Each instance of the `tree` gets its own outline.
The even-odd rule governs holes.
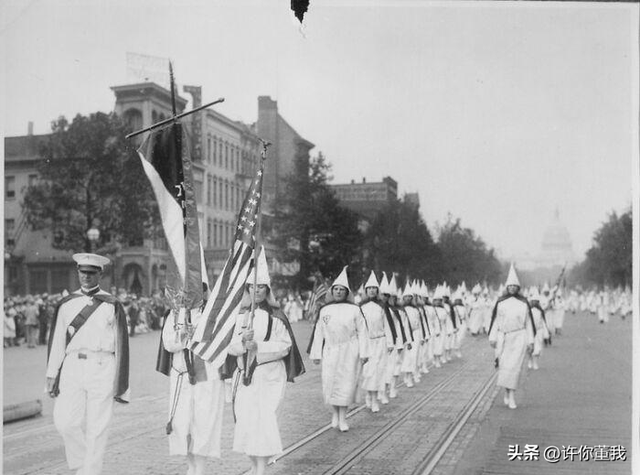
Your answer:
[[[587,252],[585,261],[578,268],[584,277],[584,284],[596,285],[600,287],[609,286],[615,287],[620,286],[631,286],[632,282],[633,250],[632,233],[632,219],[631,208],[619,217],[615,211],[609,215],[609,219],[594,233],[593,245]]]
[[[160,220],[151,188],[132,144],[125,139],[128,129],[116,115],[98,112],[87,116],[77,115],[70,124],[63,116],[52,123],[52,133],[40,151],[42,158],[37,166],[40,176],[38,183],[28,187],[23,203],[28,223],[33,230],[50,229],[54,238],[52,244],[54,248],[70,250],[90,249],[87,232],[93,225],[100,229],[100,240],[97,244],[98,248],[106,244],[141,245],[144,238],[157,236]]]
[[[306,156],[299,156],[296,160],[294,172],[285,179],[285,192],[280,194],[276,207],[276,215],[271,239],[282,251],[279,257],[284,262],[298,262],[300,267],[296,279],[296,285],[304,287],[309,287],[308,277],[319,270],[325,277],[337,275],[344,265],[353,264],[359,253],[361,234],[358,228],[358,220],[354,213],[339,206],[339,201],[327,183],[329,173],[331,166],[321,153],[309,161]]]
[[[405,201],[395,200],[384,207],[378,214],[365,234],[366,264],[368,268],[383,271],[390,275],[395,272],[414,278],[424,279],[431,282],[437,282],[442,276],[442,259],[441,254],[419,212],[419,208],[415,205]]]
[[[460,219],[454,219],[449,213],[446,224],[439,230],[438,246],[442,255],[444,266],[443,278],[448,282],[459,284],[464,281],[470,284],[478,282],[498,283],[502,274],[501,263],[497,258],[493,249],[489,249],[482,239],[476,236],[473,230],[462,227]]]

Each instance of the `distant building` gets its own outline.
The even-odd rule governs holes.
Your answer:
[[[573,264],[577,262],[572,243],[571,237],[565,225],[560,221],[559,210],[555,209],[553,221],[549,224],[545,230],[541,246],[541,251],[538,260],[541,267],[548,267],[556,265]]]
[[[297,131],[287,123],[278,111],[277,101],[272,100],[269,96],[258,96],[258,120],[255,127],[257,135],[264,140],[272,143],[268,149],[268,158],[265,164],[263,212],[273,216],[276,201],[284,192],[285,180],[292,172],[307,173],[310,159],[310,150],[316,146],[299,135]]]
[[[301,137],[278,115],[276,102],[267,97],[259,97],[258,123],[250,125],[230,119],[210,108],[183,119],[192,159],[200,230],[211,286],[222,269],[234,236],[237,215],[248,186],[255,173],[262,147],[259,137],[273,142],[266,165],[264,210],[268,213],[273,208],[277,194],[282,191],[282,179],[293,170],[296,160],[306,164],[308,170],[309,151],[314,145]],[[72,252],[56,250],[51,245],[54,238],[48,231],[32,232],[27,225],[20,201],[28,185],[38,179],[37,165],[40,143],[50,135],[32,136],[31,125],[27,136],[5,138],[5,294],[54,293],[77,287],[75,267],[71,259]],[[165,238],[147,240],[139,246],[124,245],[113,257],[114,263],[102,283],[105,288],[114,285],[145,295],[165,287],[166,277],[173,264]],[[141,83],[112,87],[115,97],[115,112],[126,120],[135,131],[172,116],[170,91],[154,83]],[[184,90],[192,96],[193,108],[201,104],[201,86],[185,86]],[[177,113],[183,112],[188,100],[177,96]],[[271,261],[275,253],[269,253]]]
[[[334,191],[342,206],[353,211],[367,220],[372,221],[380,210],[387,204],[397,200],[397,182],[392,178],[387,176],[380,182],[367,182],[364,177],[360,183],[356,183],[353,179],[350,184],[335,184],[330,186]]]
[[[519,267],[524,270],[528,270],[560,268],[566,264],[568,268],[579,261],[573,249],[572,239],[568,230],[560,219],[559,211],[556,208],[552,222],[545,229],[539,250],[519,255],[508,259],[517,262]]]
[[[416,191],[416,193],[405,193],[404,198],[405,203],[412,204],[415,208],[419,208],[420,204],[419,195]]]

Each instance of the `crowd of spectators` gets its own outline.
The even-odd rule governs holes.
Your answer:
[[[47,344],[49,332],[57,304],[68,293],[66,291],[56,294],[16,295],[4,298],[4,348],[25,345],[29,348]],[[166,299],[161,291],[155,291],[151,297],[141,297],[124,289],[112,287],[109,291],[121,302],[127,316],[130,337],[138,334],[161,329],[168,304]],[[307,318],[308,295],[304,295],[291,291],[284,291],[278,300],[281,307],[292,323]]]
[[[57,294],[15,295],[4,299],[4,348],[19,346],[26,344],[28,348],[34,348],[39,345],[47,345],[48,336],[57,304],[67,293],[63,292]],[[166,302],[159,290],[149,297],[140,297],[123,289],[112,288],[111,293],[116,296],[122,304],[126,314],[129,327],[130,336],[155,330],[160,330],[162,326],[162,320],[166,310]]]

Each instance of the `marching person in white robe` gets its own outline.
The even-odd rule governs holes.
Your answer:
[[[480,285],[476,284],[472,289],[472,297],[469,303],[469,313],[468,324],[469,330],[472,336],[477,336],[482,328],[484,313],[484,302],[480,295],[481,291]]]
[[[529,354],[528,363],[528,368],[536,370],[539,369],[539,358],[541,354],[544,340],[548,335],[548,330],[546,325],[545,314],[539,303],[540,297],[537,287],[533,287],[529,290],[528,297],[530,302],[531,310],[536,331],[536,335],[534,340],[533,351]]]
[[[561,335],[563,327],[566,311],[566,304],[563,295],[562,290],[558,289],[553,300],[553,301],[555,332],[556,335]]]
[[[429,299],[428,289],[424,281],[421,281],[418,290],[420,299],[423,323],[424,323],[424,329],[427,336],[427,339],[422,352],[422,358],[419,363],[421,373],[429,374],[428,363],[433,360],[434,328],[432,323],[433,317],[435,313]]]
[[[390,382],[389,397],[393,399],[397,397],[397,388],[402,366],[406,352],[412,349],[413,345],[413,338],[407,316],[402,306],[398,305],[398,299],[399,291],[395,276],[393,274],[388,287],[389,297],[389,307],[393,314],[397,324],[397,328],[402,338],[402,347],[397,349],[397,358],[394,366],[392,370],[392,379]]]
[[[364,287],[365,291],[365,297],[361,303],[360,307],[365,318],[368,338],[369,358],[363,367],[362,376],[360,387],[367,392],[366,404],[374,414],[380,411],[378,399],[385,395],[385,376],[388,356],[394,349],[393,336],[384,311],[377,299],[380,286],[373,270],[371,274]]]
[[[185,309],[172,309],[166,317],[162,331],[161,343],[164,350],[170,355],[167,359],[168,368],[163,371],[160,354],[157,369],[170,377],[169,420],[167,427],[170,455],[185,455],[188,468],[187,475],[203,475],[207,458],[221,458],[221,439],[224,403],[224,385],[219,376],[218,368],[203,360],[187,349],[191,330],[185,323]],[[200,309],[191,312],[192,329],[202,317]],[[192,374],[190,379],[189,368]],[[188,368],[187,358],[190,362]]]
[[[461,347],[466,335],[467,321],[467,308],[464,306],[461,291],[460,289],[454,293],[453,300],[453,308],[456,319],[457,330],[454,334],[453,347],[458,358],[462,358]]]
[[[505,388],[504,404],[512,409],[516,409],[515,393],[526,353],[533,349],[535,330],[532,313],[528,301],[519,293],[521,286],[514,267],[512,263],[506,283],[507,293],[498,299],[493,311],[489,335],[489,342],[493,348],[499,348],[498,362],[499,366],[497,385]]]
[[[381,303],[393,340],[393,349],[387,356],[387,361],[384,376],[384,382],[385,386],[384,390],[380,395],[380,401],[384,404],[389,404],[389,398],[395,398],[397,395],[396,389],[397,379],[399,375],[400,361],[404,347],[407,341],[405,331],[401,319],[400,314],[394,310],[395,299],[392,295],[393,291],[391,285],[384,272],[380,285]]]
[[[238,312],[235,316],[236,322],[223,373],[227,377],[236,366],[233,378],[233,410],[236,421],[234,435],[233,450],[248,455],[252,464],[252,475],[264,475],[269,457],[282,453],[283,448],[278,425],[277,412],[284,395],[287,381],[291,382],[305,371],[289,322],[273,297],[265,252],[263,247],[257,259],[257,271],[253,269],[247,279],[245,296]]]
[[[339,428],[342,433],[350,430],[346,420],[346,414],[349,405],[354,403],[359,378],[362,366],[368,359],[367,335],[365,320],[359,307],[348,300],[351,293],[345,266],[330,288],[332,300],[321,308],[310,351],[310,357],[316,365],[322,363],[322,387],[325,404],[331,405],[333,414],[331,424],[333,428]]]
[[[418,370],[418,357],[419,349],[424,341],[421,331],[420,315],[413,303],[413,292],[407,280],[402,296],[402,307],[407,316],[409,326],[413,341],[412,347],[405,350],[401,368],[401,371],[404,375],[404,382],[407,388],[413,387],[415,383],[420,382],[420,374]]]

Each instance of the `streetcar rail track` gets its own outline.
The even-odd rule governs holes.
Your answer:
[[[326,475],[343,475],[386,439],[393,435],[395,429],[399,427],[426,404],[432,400],[443,390],[453,383],[459,375],[473,363],[469,361],[438,383],[416,401],[399,413],[394,419],[377,430],[357,447],[322,473]],[[492,373],[475,392],[433,446],[414,470],[411,475],[428,475],[438,463],[465,424],[493,386],[498,373]],[[313,441],[326,432],[332,430],[331,424],[323,426],[289,446],[280,454],[270,460],[269,465],[273,464]],[[347,416],[349,418],[367,408],[364,404],[350,410]],[[242,471],[243,475],[249,474],[251,471]]]
[[[346,473],[357,463],[386,439],[393,434],[394,430],[402,424],[409,418],[435,397],[445,388],[453,382],[471,363],[467,362],[432,388],[418,400],[405,409],[396,417],[369,437],[350,453],[337,462],[330,469],[325,471],[323,475],[341,475]]]

